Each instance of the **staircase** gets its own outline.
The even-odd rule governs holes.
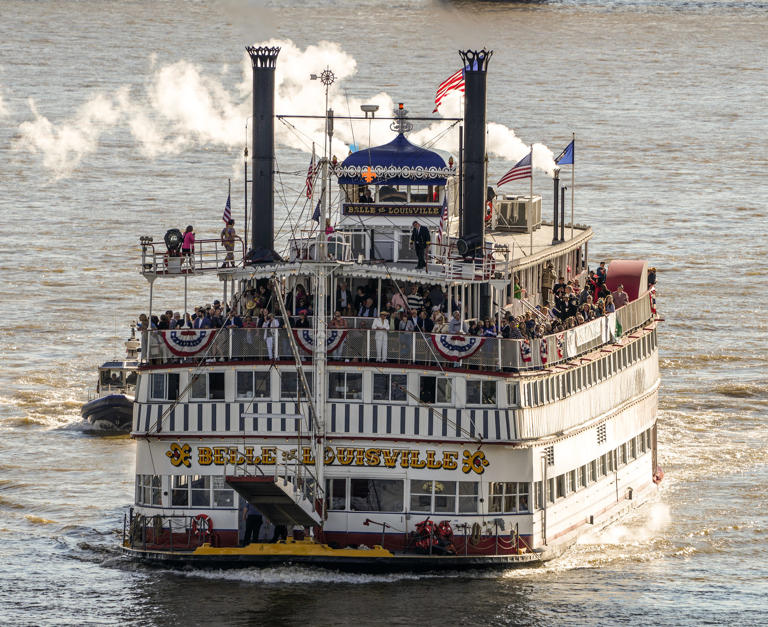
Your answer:
[[[315,509],[312,499],[306,497],[305,493],[283,477],[277,476],[232,476],[228,475],[225,479],[226,483],[245,499],[259,509],[259,511],[275,525],[285,525],[312,526],[321,524],[322,519]]]

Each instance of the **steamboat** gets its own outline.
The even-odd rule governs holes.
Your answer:
[[[253,69],[251,241],[238,243],[232,264],[218,241],[202,241],[181,263],[162,241],[142,236],[142,272],[150,284],[150,317],[156,284],[214,275],[220,280],[225,322],[218,328],[144,329],[131,435],[137,440],[135,501],[124,523],[123,552],[132,559],[161,564],[219,568],[297,563],[352,570],[419,570],[535,566],[558,555],[584,533],[609,523],[650,498],[658,481],[656,419],[659,378],[655,308],[644,261],[612,261],[603,280],[609,291],[625,288],[626,303],[578,325],[550,325],[544,275],[552,272],[582,286],[587,281],[591,227],[565,223],[565,196],[555,173],[553,223],[541,221],[541,196],[496,197],[489,210],[486,176],[486,77],[492,51],[460,50],[465,84],[463,123],[457,163],[407,140],[412,120],[401,105],[391,118],[392,142],[352,153],[341,163],[331,155],[334,113],[326,107],[326,147],[315,171],[319,189],[315,220],[336,226],[292,236],[282,256],[274,250],[274,87],[279,48],[248,47]],[[552,332],[515,337],[491,330],[481,335],[467,332],[479,319],[499,331],[509,314]],[[397,326],[379,313],[396,302],[403,311]],[[425,228],[432,246],[413,251]],[[255,327],[254,301],[266,310]],[[334,78],[328,70],[321,75],[328,91]],[[275,527],[272,535],[263,535],[267,520]],[[376,107],[362,106],[367,118]]]

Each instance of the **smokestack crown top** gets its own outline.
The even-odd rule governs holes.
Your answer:
[[[465,72],[487,72],[488,63],[494,51],[483,49],[481,50],[469,50],[459,51],[464,67]]]
[[[246,50],[250,55],[254,69],[261,68],[268,68],[275,69],[277,57],[281,49],[280,47],[261,47],[247,46]]]

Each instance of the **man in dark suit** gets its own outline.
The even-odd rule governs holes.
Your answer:
[[[426,226],[420,225],[418,221],[414,221],[410,241],[416,252],[418,261],[415,269],[425,269],[427,268],[425,256],[430,244],[430,236],[429,231]]]

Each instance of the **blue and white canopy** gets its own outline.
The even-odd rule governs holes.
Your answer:
[[[384,145],[358,151],[350,155],[339,165],[332,172],[339,177],[339,184],[378,185],[446,185],[446,177],[456,174],[454,169],[447,167],[445,161],[438,153],[411,144],[401,132],[393,141]],[[375,173],[375,177],[371,176],[371,172]]]

